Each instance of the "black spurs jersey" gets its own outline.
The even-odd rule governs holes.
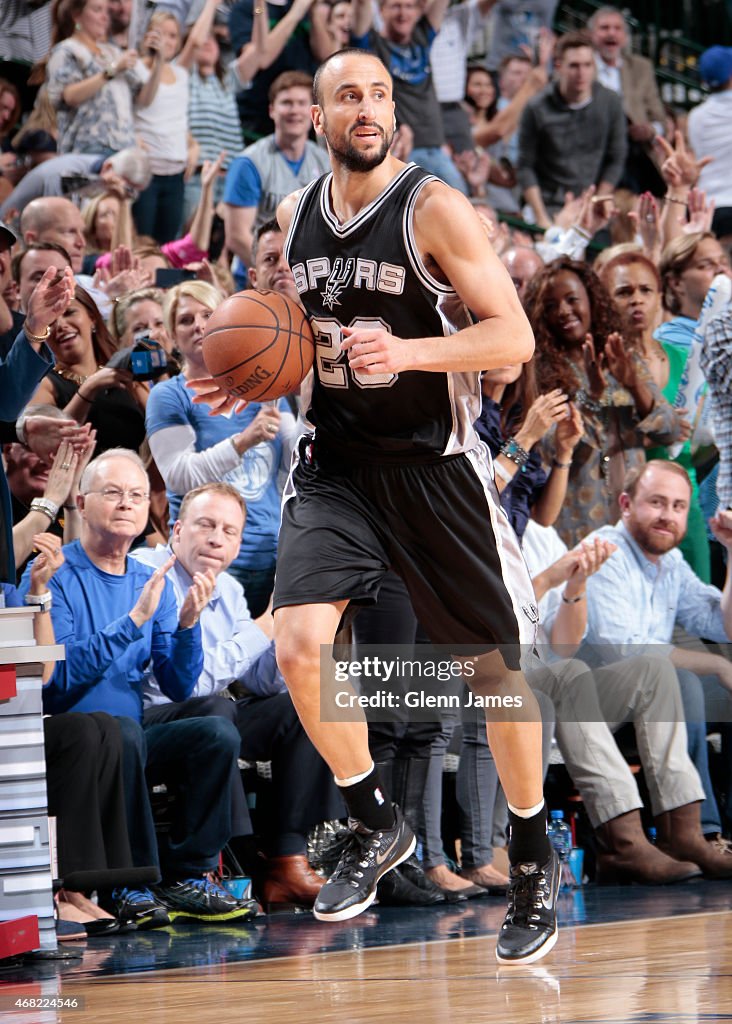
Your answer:
[[[435,178],[412,163],[401,170],[378,197],[349,221],[341,225],[332,210],[330,173],[310,184],[299,199],[284,249],[316,338],[315,378],[309,419],[315,424],[318,440],[357,461],[378,462],[430,461],[470,449],[477,444],[472,425],[480,413],[479,374],[412,371],[395,374],[369,375],[350,369],[346,352],[341,351],[342,327],[380,327],[402,338],[446,336],[472,323],[469,313],[452,288],[432,278],[423,264],[414,242],[413,213],[420,189]]]

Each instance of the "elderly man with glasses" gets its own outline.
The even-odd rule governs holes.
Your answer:
[[[58,663],[44,692],[44,708],[47,713],[104,711],[118,718],[123,733],[126,808],[134,865],[160,865],[163,883],[154,890],[114,890],[109,906],[122,921],[153,928],[179,916],[214,922],[252,916],[252,908],[209,881],[206,874],[217,867],[219,852],[232,835],[232,784],[238,780],[239,733],[231,722],[211,716],[142,727],[142,683],[145,668],[151,661],[163,692],[172,700],[185,700],[193,691],[203,666],[199,615],[211,597],[215,581],[210,569],[195,573],[179,610],[166,574],[176,560],[174,556],[155,570],[127,557],[132,543],[145,527],[149,509],[149,480],[138,455],[126,449],[111,449],[91,462],[81,478],[78,504],[82,521],[80,538],[63,547],[65,562],[42,599],[50,608],[57,642],[66,645],[66,660]],[[170,828],[157,846],[145,776],[150,783],[164,782],[174,796]],[[26,572],[22,589],[28,590]]]

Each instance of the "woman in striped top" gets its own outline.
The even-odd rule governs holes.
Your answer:
[[[242,150],[244,144],[235,94],[247,88],[256,73],[270,65],[279,55],[292,32],[311,6],[312,0],[296,0],[284,18],[270,30],[265,0],[255,6],[252,37],[235,60],[225,66],[221,59],[219,45],[212,28],[218,0],[206,0],[202,12],[188,35],[183,52],[194,55],[189,80],[189,131],[200,147],[200,161],[215,159],[223,149],[227,155],[223,170],[227,169],[230,160]],[[184,224],[193,215],[200,195],[200,167],[186,182],[184,205]],[[217,181],[214,204],[222,198],[225,179],[223,174]]]

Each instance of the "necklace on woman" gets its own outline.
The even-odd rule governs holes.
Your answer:
[[[73,34],[78,41],[94,54],[98,56],[102,54],[102,50],[96,41],[83,32],[75,31]]]
[[[662,363],[668,362],[668,356],[662,343],[652,336],[648,342],[641,340],[637,347],[640,355],[646,362],[655,361]]]
[[[59,376],[80,386],[93,374],[82,375],[74,373],[73,371],[64,367],[59,364],[56,364],[55,369]],[[100,365],[93,373],[102,368]]]

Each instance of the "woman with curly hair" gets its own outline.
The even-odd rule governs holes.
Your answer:
[[[555,525],[566,545],[573,548],[590,530],[614,521],[618,514],[617,500],[627,469],[645,461],[645,448],[651,444],[672,444],[680,434],[680,419],[662,395],[638,352],[621,336],[619,316],[605,287],[589,266],[563,257],[551,263],[528,285],[525,307],[536,338],[538,380],[543,392],[558,388],[572,399],[581,413],[584,432],[572,455],[567,496]],[[548,435],[543,441],[550,460],[554,440]]]

